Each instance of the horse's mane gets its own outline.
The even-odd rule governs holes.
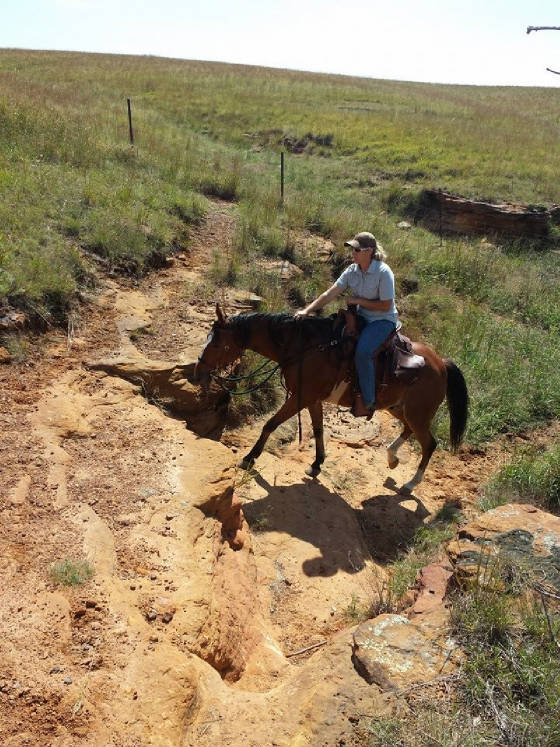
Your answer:
[[[289,344],[298,342],[304,345],[328,343],[333,337],[333,317],[304,317],[296,319],[292,315],[284,313],[276,314],[257,312],[229,317],[227,321],[228,327],[234,329],[239,336],[239,340],[242,346],[246,345],[252,332],[259,327],[265,331],[273,343],[281,348]]]

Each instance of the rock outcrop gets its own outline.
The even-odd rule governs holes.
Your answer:
[[[437,190],[423,190],[414,217],[418,221],[434,231],[447,233],[496,235],[512,238],[524,237],[543,240],[550,238],[550,226],[560,220],[560,208],[556,207],[550,210],[545,208],[508,204],[493,204],[470,200]]]
[[[560,593],[560,518],[528,504],[507,504],[486,512],[460,530],[457,538],[448,545],[448,553],[455,567],[455,574],[459,581],[474,580],[484,583],[490,580],[501,564],[523,574],[527,581],[548,585]]]

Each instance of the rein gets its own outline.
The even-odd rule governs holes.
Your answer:
[[[256,391],[274,375],[280,367],[280,364],[276,364],[265,371],[262,370],[272,362],[267,360],[260,366],[248,374],[240,376],[222,376],[215,374],[210,374],[211,378],[216,381],[223,390],[234,396],[241,396],[250,394]],[[252,388],[242,391],[236,391],[228,388],[226,385],[249,379],[261,372],[265,377]]]

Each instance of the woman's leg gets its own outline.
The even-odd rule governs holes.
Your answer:
[[[368,324],[364,329],[361,334],[356,347],[355,360],[361,390],[364,403],[368,408],[373,409],[375,406],[375,369],[373,359],[373,353],[379,345],[381,345],[395,328],[395,324],[388,320],[377,320]]]

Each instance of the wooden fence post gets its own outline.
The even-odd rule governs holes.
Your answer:
[[[281,170],[280,168],[281,173],[280,194],[281,202],[282,206],[284,202],[284,153],[282,150],[281,155]]]
[[[134,146],[134,139],[132,123],[131,107],[131,103],[130,98],[127,98],[128,115],[129,127],[129,136],[130,144]]]

